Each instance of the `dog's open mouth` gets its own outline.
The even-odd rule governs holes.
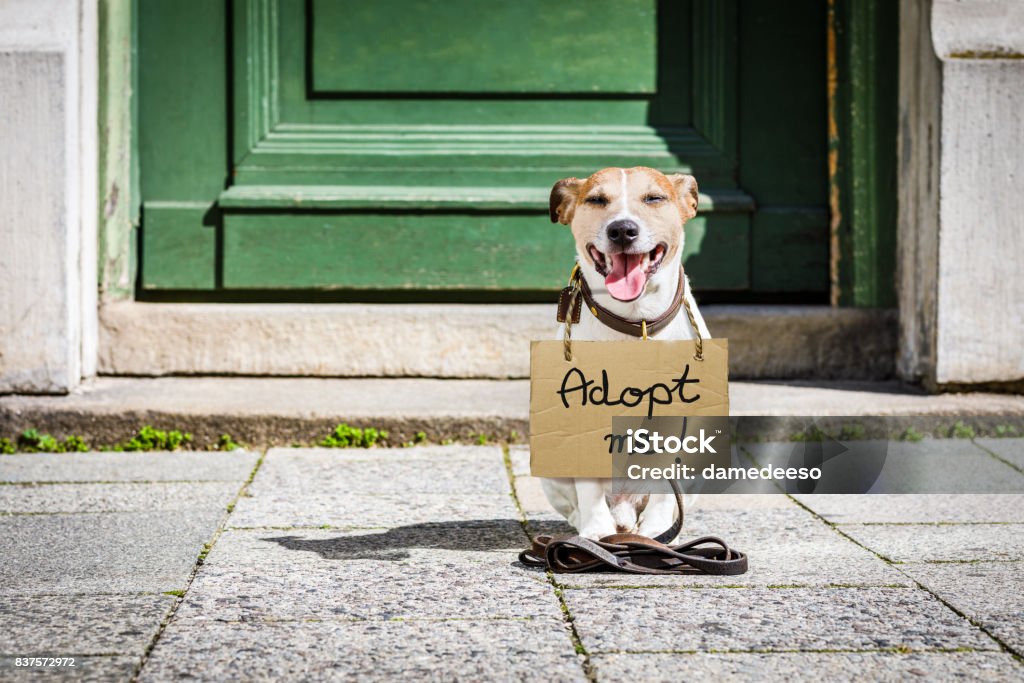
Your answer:
[[[587,250],[593,261],[598,272],[605,277],[605,285],[613,298],[626,302],[636,300],[643,292],[649,277],[656,272],[664,257],[667,247],[666,243],[659,243],[652,251],[639,253],[626,253],[622,252],[605,254],[601,252],[592,244],[588,245]]]

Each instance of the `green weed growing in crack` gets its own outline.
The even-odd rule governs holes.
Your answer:
[[[193,438],[191,433],[174,430],[160,430],[146,424],[138,430],[135,435],[126,441],[100,450],[110,450],[118,452],[164,451],[174,451],[191,444]]]
[[[790,437],[790,441],[799,442],[818,442],[826,440],[828,436],[821,428],[816,425],[811,425],[811,426],[801,431],[793,433]]]
[[[949,435],[951,438],[968,439],[972,439],[976,437],[976,433],[973,427],[970,426],[961,421],[957,421],[949,430]]]
[[[1009,438],[1018,436],[1020,433],[1014,425],[1005,424],[995,425],[994,432],[994,436],[997,438]]]
[[[856,423],[845,425],[839,431],[838,440],[843,441],[853,441],[864,440],[866,437],[866,429],[862,424]]]
[[[912,426],[905,429],[898,437],[900,441],[913,442],[919,442],[926,438],[924,434],[916,429]]]
[[[212,542],[208,542],[204,544],[204,545],[198,556],[197,561],[197,565],[203,565],[212,549]]]
[[[185,590],[171,590],[169,591],[164,591],[163,594],[180,598],[185,595]]]
[[[11,455],[15,453],[16,449],[15,445],[9,439],[5,437],[0,437],[0,455]]]
[[[35,428],[26,430],[17,439],[17,450],[28,453],[52,453],[85,452],[90,449],[82,436],[72,435],[68,436],[62,441],[47,433],[41,433]]]
[[[419,445],[425,444],[427,441],[427,434],[423,431],[418,431],[411,440],[407,441],[403,443],[403,447],[410,448]]]
[[[230,434],[224,433],[226,434],[221,434],[217,441],[210,446],[208,450],[217,451],[231,451],[245,448],[242,444],[236,442]]]
[[[352,427],[344,422],[335,427],[333,431],[318,442],[321,447],[334,448],[369,448],[374,446],[379,442],[385,442],[389,432],[371,427],[363,428]]]

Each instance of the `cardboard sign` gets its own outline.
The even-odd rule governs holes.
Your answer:
[[[726,339],[704,339],[702,361],[695,360],[695,341],[572,341],[572,361],[565,360],[563,341],[533,341],[531,347],[530,447],[532,475],[546,477],[612,477],[612,459],[609,446],[613,416],[649,417],[660,416],[728,416],[728,345]]]

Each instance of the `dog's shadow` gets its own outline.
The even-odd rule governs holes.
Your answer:
[[[290,550],[314,552],[324,559],[337,561],[368,560],[400,561],[409,558],[413,549],[471,551],[479,552],[521,550],[529,544],[522,523],[513,519],[478,520],[423,523],[392,528],[381,532],[354,531],[331,538],[309,538],[293,535],[263,538]],[[538,533],[550,533],[552,524],[544,523],[531,529]],[[554,523],[560,532],[565,526]]]

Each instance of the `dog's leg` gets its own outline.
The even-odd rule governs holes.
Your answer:
[[[576,479],[575,484],[577,496],[579,522],[577,528],[579,535],[594,540],[616,533],[616,523],[607,504],[604,481],[597,479]]]
[[[574,480],[566,478],[553,479],[549,478],[540,478],[541,485],[547,499],[553,508],[575,527],[578,522],[578,504]]]
[[[640,516],[640,522],[637,533],[653,538],[669,529],[675,519],[677,512],[677,504],[674,496],[670,494],[651,494],[647,504]]]
[[[618,533],[632,533],[637,530],[638,518],[637,501],[634,496],[621,496],[617,497],[613,496],[609,506]]]

